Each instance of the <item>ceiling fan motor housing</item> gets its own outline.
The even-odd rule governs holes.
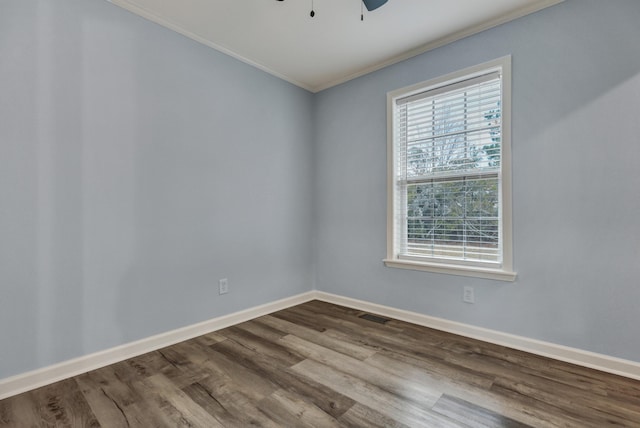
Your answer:
[[[363,2],[368,11],[371,11],[376,9],[385,4],[388,0],[363,0]]]

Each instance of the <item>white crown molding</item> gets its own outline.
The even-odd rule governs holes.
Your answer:
[[[215,43],[176,24],[172,23],[157,15],[141,7],[132,4],[125,0],[106,0],[130,12],[169,29],[195,41],[205,45],[249,65],[310,92],[314,92],[312,87],[303,83],[284,74],[278,72],[260,63],[239,54],[221,45]]]
[[[317,85],[309,85],[235,52],[221,45],[215,43],[159,16],[146,9],[131,3],[127,0],[106,0],[113,4],[198,42],[274,76],[313,93],[319,92],[408,59],[497,26],[560,3],[565,0],[540,0],[526,5],[509,13],[487,21],[461,31],[456,32],[386,60],[371,65],[352,74]]]
[[[311,291],[223,316],[153,336],[95,353],[83,356],[39,369],[0,380],[0,400],[43,386],[134,357],[237,324],[315,299],[315,293]]]
[[[515,10],[509,13],[487,21],[461,31],[456,32],[403,53],[381,62],[372,65],[359,71],[344,77],[330,81],[324,84],[312,87],[311,91],[315,93],[322,91],[389,66],[403,61],[462,39],[503,24],[565,1],[566,0],[540,0]]]
[[[586,367],[634,379],[640,380],[640,363],[596,353],[456,322],[355,299],[319,291],[311,291],[234,313],[98,352],[39,369],[0,380],[0,400],[43,386],[181,342],[205,334],[300,304],[313,300],[319,300],[352,308],[479,340]]]
[[[315,299],[385,316],[391,318],[487,342],[578,365],[634,379],[640,380],[640,362],[628,360],[529,338],[506,333],[448,320],[355,299],[323,292],[316,292]]]

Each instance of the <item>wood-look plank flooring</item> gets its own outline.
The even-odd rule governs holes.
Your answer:
[[[640,382],[395,320],[383,324],[360,318],[361,311],[317,301],[312,301],[19,395],[0,401],[0,426],[31,427],[396,427],[640,427]]]

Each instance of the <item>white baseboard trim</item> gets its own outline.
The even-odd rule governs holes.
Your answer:
[[[24,392],[62,380],[137,356],[205,334],[218,330],[315,299],[315,292],[311,291],[301,294],[258,306],[153,336],[95,353],[73,359],[39,369],[0,380],[0,400]]]
[[[316,299],[432,328],[566,362],[634,379],[640,380],[640,363],[596,353],[483,328],[355,299],[319,291],[312,291],[237,312],[98,352],[39,369],[0,380],[0,400],[40,387],[171,345],[290,307]]]
[[[314,297],[319,300],[385,316],[423,326],[515,349],[546,357],[634,379],[640,380],[640,363],[632,361],[556,344],[528,338],[429,316],[417,313],[328,293],[317,291]]]

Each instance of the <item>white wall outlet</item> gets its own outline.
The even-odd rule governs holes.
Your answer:
[[[223,278],[219,280],[219,293],[220,295],[228,293],[228,280],[227,278]]]
[[[475,303],[474,288],[470,286],[465,286],[463,290],[463,301],[467,303],[471,303],[471,304]]]

